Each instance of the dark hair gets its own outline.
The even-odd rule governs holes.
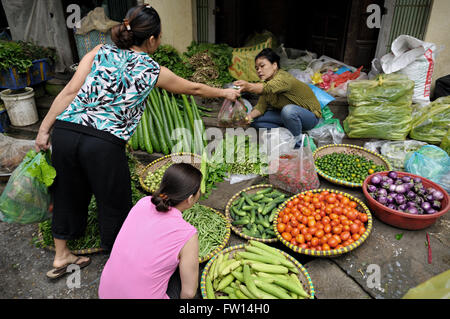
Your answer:
[[[274,52],[271,48],[265,48],[255,57],[255,61],[260,58],[265,58],[271,62],[272,64],[277,62],[278,68],[281,68],[280,61],[280,56]]]
[[[142,5],[131,8],[127,13],[124,22],[115,26],[111,30],[111,38],[118,48],[123,49],[128,49],[134,45],[141,46],[145,40],[149,39],[152,35],[156,38],[158,38],[161,32],[161,20],[156,10],[147,5]],[[127,30],[127,23],[129,26],[129,30]]]
[[[157,191],[153,193],[151,201],[155,205],[157,210],[161,212],[167,212],[172,207],[176,206],[191,196],[196,194],[199,190],[202,179],[202,173],[198,169],[191,165],[186,163],[178,163],[170,166],[165,172],[161,182],[160,187]]]

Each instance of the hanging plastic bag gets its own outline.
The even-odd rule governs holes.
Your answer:
[[[10,223],[29,224],[42,222],[50,218],[50,211],[51,197],[48,188],[53,182],[56,175],[56,170],[50,165],[50,151],[37,153],[31,149],[27,154],[22,162],[13,172],[0,198],[0,220]]]
[[[35,140],[27,140],[17,139],[7,136],[3,134],[0,134],[0,173],[10,173],[14,171],[19,165],[22,161],[28,151],[33,148],[35,144]]]
[[[450,126],[450,96],[440,98],[421,109],[413,116],[412,129],[410,135],[413,139],[427,142],[431,144],[440,145]]]
[[[218,117],[218,125],[221,127],[227,127],[246,126],[247,124],[246,120],[247,112],[246,108],[243,102],[239,100],[233,102],[229,100],[225,100],[219,112]]]
[[[296,194],[304,191],[318,188],[320,184],[315,167],[311,149],[306,134],[302,135],[301,145],[304,145],[298,149],[287,149],[279,155],[279,157],[274,159],[269,162],[269,180],[271,184],[277,187],[293,194]]]
[[[406,159],[405,166],[406,172],[424,177],[440,185],[448,192],[450,192],[450,157],[445,151],[438,147],[433,145],[426,145],[419,150],[407,156]]]
[[[412,122],[412,98],[414,87],[414,82],[401,75],[396,75],[392,76],[381,76],[375,80],[370,80],[354,81],[349,84],[348,89],[349,115],[344,122],[344,130],[350,138],[369,138],[391,140],[396,141],[401,140],[405,140],[411,130]]]

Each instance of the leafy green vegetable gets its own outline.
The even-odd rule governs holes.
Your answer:
[[[399,234],[396,235],[396,240],[401,240],[403,236],[403,233]]]
[[[56,176],[56,170],[50,164],[50,154],[51,153],[47,152],[45,158],[43,155],[40,159],[39,163],[34,163],[27,168],[27,171],[30,177],[37,178],[35,179],[44,184],[48,187],[52,185]],[[31,161],[35,158],[37,154],[35,150],[31,150],[25,155],[24,161]]]

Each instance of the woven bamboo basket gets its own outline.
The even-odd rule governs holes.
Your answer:
[[[201,160],[203,159],[199,155],[191,153],[175,153],[163,157],[159,159],[154,161],[145,167],[140,174],[139,181],[142,188],[150,194],[157,190],[152,190],[146,185],[144,181],[148,174],[154,172],[166,164],[170,162],[174,164],[177,163],[188,163],[199,169],[200,169],[201,165]]]
[[[268,184],[263,184],[261,185],[257,185],[246,188],[240,191],[233,196],[228,202],[225,209],[225,213],[226,217],[230,220],[230,224],[234,221],[231,216],[230,209],[234,201],[240,198],[240,193],[245,192],[250,195],[252,195],[261,190],[267,188],[276,188],[272,185]],[[238,226],[231,225],[231,229],[232,229],[234,233],[243,238],[249,240],[253,240],[265,243],[271,243],[279,241],[276,237],[268,239],[253,237],[247,235],[242,232],[242,227]],[[284,192],[280,190],[280,192]]]
[[[206,207],[210,209],[222,218],[226,223],[226,230],[227,228],[226,234],[222,243],[218,247],[202,258],[199,257],[199,263],[201,263],[205,262],[209,260],[215,255],[222,251],[223,249],[227,244],[230,238],[231,232],[231,225],[228,219],[221,213],[214,209],[210,207]]]
[[[341,144],[336,144],[334,145],[327,145],[320,148],[316,150],[313,154],[314,161],[326,155],[334,153],[343,153],[351,155],[355,155],[360,156],[372,161],[377,165],[381,165],[384,166],[386,171],[391,171],[392,167],[390,163],[382,156],[362,147],[357,146],[353,145]],[[354,183],[350,182],[327,175],[326,173],[316,167],[316,170],[319,175],[332,183],[339,185],[356,188],[361,187],[363,183]]]
[[[337,257],[353,250],[360,246],[367,239],[371,232],[373,225],[373,220],[370,211],[366,205],[360,200],[346,193],[335,190],[329,189],[315,189],[317,190],[306,191],[302,193],[295,195],[289,199],[279,206],[277,213],[274,219],[273,227],[276,234],[279,240],[285,245],[294,251],[298,253],[318,257]],[[327,191],[331,193],[340,194],[344,195],[351,200],[356,202],[359,205],[355,208],[360,212],[366,213],[368,217],[368,221],[364,224],[366,231],[362,234],[358,240],[351,244],[340,249],[326,250],[327,251],[321,250],[303,249],[298,246],[292,244],[284,239],[281,235],[277,228],[278,224],[278,217],[280,212],[285,208],[287,203],[298,197],[299,195],[308,193],[309,192],[315,193],[319,193],[323,191]]]
[[[294,263],[299,271],[298,277],[302,285],[304,290],[310,295],[310,299],[314,299],[315,289],[310,276],[305,267],[301,264],[294,258],[288,254],[281,250],[275,249],[280,253],[284,255],[288,260]],[[216,254],[207,264],[204,269],[202,273],[200,284],[201,293],[203,298],[207,300],[206,287],[206,277],[207,277],[212,265],[218,256],[221,254],[231,253],[230,254],[231,259],[237,251],[245,251],[245,245],[241,245],[233,246],[228,248],[224,250],[219,254]],[[215,292],[216,296],[223,295],[221,292]]]

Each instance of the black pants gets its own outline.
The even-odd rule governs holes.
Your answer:
[[[87,223],[88,207],[93,194],[97,202],[99,227],[100,231],[101,247],[107,251],[111,250],[117,235],[132,206],[130,174],[124,146],[98,137],[62,128],[54,128],[52,135],[52,163],[56,170],[57,174],[52,190],[54,202],[54,208],[52,220],[52,231],[54,238],[66,240],[76,239],[84,235]]]

